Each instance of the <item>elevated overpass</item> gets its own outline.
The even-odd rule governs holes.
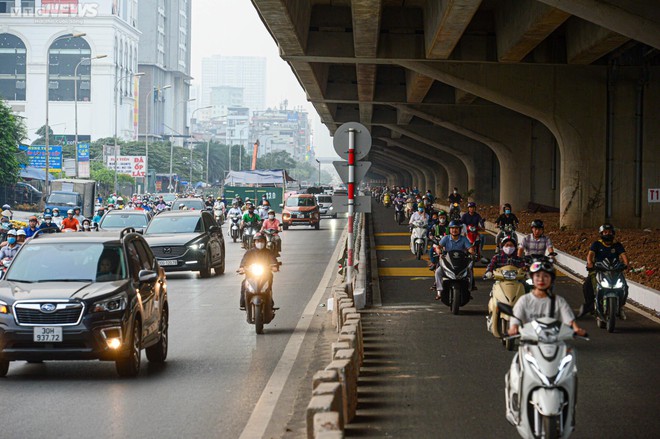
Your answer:
[[[412,185],[444,194],[456,185],[463,193],[474,189],[473,198],[482,203],[512,203],[517,210],[530,202],[559,207],[563,227],[591,227],[607,219],[622,227],[660,227],[660,218],[647,201],[647,189],[660,186],[660,123],[660,9],[655,1],[629,0],[251,0],[330,133],[346,121],[359,121],[370,129],[375,142],[369,157],[373,164],[370,177],[395,185]]]

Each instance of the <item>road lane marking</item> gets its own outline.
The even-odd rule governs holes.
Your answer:
[[[382,233],[376,233],[373,235],[377,237],[394,236],[405,236],[410,237],[410,233],[392,232],[384,232]]]
[[[347,228],[345,228],[330,259],[322,278],[316,290],[304,309],[303,313],[260,397],[256,404],[248,421],[239,439],[254,439],[263,437],[271,420],[280,397],[297,358],[303,341],[320,302],[327,289],[332,286],[327,286],[336,268],[335,261],[339,260],[340,254],[347,237]]]
[[[401,250],[410,251],[410,246],[408,245],[378,245],[374,248],[378,251],[392,251]]]

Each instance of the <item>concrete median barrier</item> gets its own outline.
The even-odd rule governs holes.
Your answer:
[[[346,403],[348,416],[347,419],[352,420],[356,413],[357,409],[358,391],[357,387],[358,383],[359,367],[359,362],[358,362],[355,349],[344,349],[336,352],[334,359],[338,361],[348,360],[349,363],[345,370],[346,376],[346,391],[347,399]]]
[[[342,385],[338,382],[329,382],[325,383],[321,383],[313,392],[312,396],[329,395],[333,396],[332,411],[338,413],[337,426],[343,430],[345,421],[343,410],[344,405],[343,398],[343,392]]]
[[[307,435],[308,439],[314,439],[314,414],[331,412],[336,407],[338,402],[332,394],[324,394],[322,395],[317,395],[312,397],[307,407],[306,419],[307,425]]]
[[[349,423],[353,418],[349,410],[348,398],[350,394],[350,387],[351,385],[349,381],[351,378],[350,372],[351,364],[350,360],[333,360],[326,368],[326,370],[336,370],[339,377],[339,381],[342,387],[342,402],[343,406],[342,408],[343,412],[342,412],[345,423]]]

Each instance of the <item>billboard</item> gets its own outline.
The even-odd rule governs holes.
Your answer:
[[[145,168],[146,156],[119,156],[117,163],[117,173],[124,174],[137,178],[141,178],[145,177],[146,170]],[[108,156],[106,160],[106,166],[113,171],[115,167],[115,156]]]
[[[46,166],[46,149],[45,145],[19,145],[19,150],[25,152],[29,161],[29,166],[44,170]],[[60,172],[62,169],[62,145],[49,145],[49,172]]]

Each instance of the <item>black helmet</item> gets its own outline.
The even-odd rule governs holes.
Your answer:
[[[605,230],[609,230],[611,233],[611,235],[615,235],[615,229],[613,225],[609,223],[605,223],[599,227],[599,234],[602,235]]]
[[[79,210],[80,212],[81,208],[82,207],[76,206],[72,209],[75,211],[75,210]]]
[[[507,208],[510,209],[511,209],[511,205],[509,203],[505,203],[503,206],[503,211],[507,209]]]
[[[258,240],[266,241],[266,239],[265,235],[259,232],[255,234],[253,240],[256,242]]]
[[[449,228],[461,228],[462,226],[462,225],[461,221],[453,220],[449,223]]]
[[[534,260],[529,268],[529,277],[532,278],[533,274],[540,271],[543,271],[551,275],[552,281],[554,282],[556,275],[555,269],[553,264],[546,260]]]
[[[544,224],[542,220],[538,219],[536,219],[531,222],[531,228],[538,228],[542,229],[544,228]]]

